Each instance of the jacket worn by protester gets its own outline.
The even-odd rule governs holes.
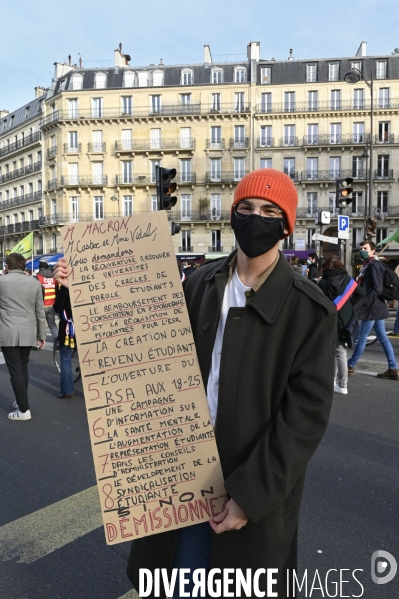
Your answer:
[[[296,565],[296,531],[307,464],[325,432],[332,402],[336,332],[336,309],[316,286],[294,271],[281,253],[277,263],[269,276],[256,292],[251,291],[245,307],[230,308],[226,321],[220,367],[219,394],[215,433],[227,491],[248,516],[250,521],[240,530],[213,535],[210,568],[253,568],[279,568],[279,597],[286,598],[284,564]],[[203,380],[206,389],[211,365],[212,354],[232,255],[225,260],[203,266],[185,282],[185,294]],[[137,590],[140,568],[171,568],[176,530],[133,541],[128,566],[128,576]],[[260,576],[260,585],[266,591],[266,576]]]
[[[365,297],[357,303],[356,308],[357,316],[359,320],[381,320],[389,317],[389,312],[386,303],[380,296],[383,289],[383,280],[386,267],[377,259],[373,258],[363,266],[364,270],[359,272],[364,276],[360,276],[358,281],[365,293]]]
[[[45,308],[49,308],[54,304],[56,296],[56,283],[53,277],[53,273],[52,269],[44,269],[40,268],[35,276],[40,283],[42,287],[44,304]]]
[[[63,286],[62,285],[58,291],[56,299],[54,305],[54,311],[59,314],[60,318],[59,324],[58,339],[60,344],[64,344],[66,333],[66,328],[67,322],[62,316],[64,309],[68,319],[72,319],[72,312],[70,298],[69,289]]]
[[[7,276],[0,276],[0,347],[29,347],[36,346],[38,339],[46,340],[46,322],[44,310],[41,286],[34,277],[27,276],[20,269],[8,270]]]
[[[313,263],[309,265],[308,274],[308,279],[314,282],[314,280],[318,275],[319,271],[318,267],[316,263]]]
[[[323,271],[322,278],[319,282],[319,287],[323,292],[332,302],[339,296],[343,294],[351,278],[345,269],[332,269]],[[364,290],[358,285],[353,293],[338,312],[337,323],[337,337],[341,342],[346,340],[342,336],[343,331],[351,320],[354,314],[354,306],[365,294]]]

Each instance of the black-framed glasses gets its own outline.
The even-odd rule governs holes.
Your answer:
[[[270,218],[274,219],[283,217],[284,212],[275,205],[271,204],[266,204],[259,206],[255,206],[252,202],[245,200],[239,202],[234,206],[237,217],[244,219],[247,218],[252,214],[258,214],[262,219]],[[259,213],[255,213],[255,209],[259,209]]]

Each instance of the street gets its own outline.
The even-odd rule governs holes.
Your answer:
[[[0,366],[0,459],[2,475],[0,525],[0,599],[129,599],[135,597],[125,573],[129,543],[107,547],[102,527],[81,383],[77,382],[74,400],[61,400],[54,397],[59,391],[59,376],[52,361],[52,351],[31,352],[30,371],[30,387],[31,421],[16,423],[6,419],[14,398],[5,364]],[[377,550],[389,551],[399,562],[399,542],[397,531],[399,500],[398,456],[399,452],[399,381],[378,380],[370,374],[387,368],[381,345],[377,343],[366,350],[353,376],[349,380],[349,395],[335,395],[329,428],[310,464],[300,518],[298,580],[307,569],[308,588],[298,593],[298,597],[362,596],[368,599],[396,599],[399,595],[399,574],[391,583],[376,585],[370,578],[370,556]],[[333,582],[339,580],[341,568],[341,579],[352,581],[341,585],[342,591],[337,594]],[[325,575],[331,568],[339,571],[330,575],[330,587],[325,586]],[[316,569],[323,586],[321,591],[318,579],[310,595]],[[392,339],[397,359],[399,359],[399,339]],[[353,570],[365,591],[351,575]],[[387,324],[388,331],[394,322],[392,317]]]

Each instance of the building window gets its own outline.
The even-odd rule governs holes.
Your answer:
[[[283,145],[286,146],[296,146],[295,125],[285,125],[284,128],[284,132]]]
[[[150,98],[151,106],[150,104],[152,114],[160,114],[161,110],[161,95],[151,95]]]
[[[69,99],[68,102],[68,118],[73,119],[78,118],[78,99]]]
[[[103,141],[102,130],[97,130],[92,132],[92,151],[95,152],[102,152],[103,150]]]
[[[360,61],[354,61],[352,62],[351,63],[351,67],[352,69],[356,69],[361,72],[362,72],[362,62]]]
[[[132,168],[133,164],[132,161],[122,161],[121,165],[122,169],[122,183],[132,183],[133,181],[133,173],[132,175],[133,170]]]
[[[271,71],[272,71],[270,67],[262,67],[261,70],[261,84],[264,85],[271,84]]]
[[[317,192],[308,192],[307,195],[307,214],[308,216],[312,216],[317,214]],[[309,244],[309,239],[308,242]]]
[[[318,65],[315,64],[311,65],[306,65],[306,81],[309,82],[316,82],[317,80],[317,66]]]
[[[358,156],[353,156],[352,159],[352,177],[355,178],[365,178],[363,170],[363,159]]]
[[[217,181],[215,182],[221,181],[221,158],[212,158],[211,161],[211,181]]]
[[[155,86],[162,86],[164,83],[164,71],[160,70],[154,70],[152,74],[152,85]]]
[[[307,137],[306,141],[307,145],[317,145],[319,142],[319,133],[318,124],[308,124],[307,127]]]
[[[210,147],[213,148],[221,148],[222,146],[221,130],[221,126],[211,126],[211,130]]]
[[[132,97],[130,96],[126,96],[122,97],[122,115],[132,115]]]
[[[134,71],[126,71],[124,72],[123,81],[123,87],[126,88],[131,88],[135,86],[135,75]]]
[[[357,109],[363,109],[364,107],[364,89],[355,89],[354,92],[354,108]]]
[[[123,216],[129,216],[133,214],[133,196],[131,195],[124,195],[123,198],[123,203],[122,208],[123,212]]]
[[[295,178],[295,158],[284,158],[284,161],[283,172],[289,176],[293,179]]]
[[[149,83],[149,72],[145,71],[138,71],[137,75],[138,81],[138,87],[148,87]]]
[[[307,167],[306,174],[306,179],[311,180],[317,180],[319,175],[318,174],[318,158],[307,158],[307,162],[306,167]]]
[[[218,69],[219,70],[212,70],[211,73],[211,83],[216,84],[222,83],[222,70]]]
[[[103,99],[101,98],[92,98],[91,102],[92,106],[92,118],[101,118],[103,115]]]
[[[181,251],[184,252],[188,252],[192,251],[191,242],[191,231],[189,230],[182,230],[181,233]]]
[[[191,148],[192,146],[192,140],[191,127],[184,127],[180,128],[180,147],[183,148]]]
[[[83,75],[78,74],[74,74],[71,78],[71,82],[70,89],[75,90],[79,90],[83,88]]]
[[[221,194],[219,193],[212,193],[211,196],[211,214],[212,218],[216,220],[221,218]]]
[[[308,94],[308,110],[310,111],[314,111],[318,110],[318,91],[309,91]]]
[[[351,207],[353,216],[363,216],[363,192],[359,192],[357,191],[352,193],[352,202]]]
[[[333,144],[338,144],[342,143],[341,124],[342,123],[331,123],[330,126],[330,143]]]
[[[157,160],[152,160],[150,161],[151,165],[151,183],[155,183],[156,181],[156,166],[161,166],[161,161]]]
[[[57,214],[57,208],[56,199],[52,199],[51,202],[51,213],[53,216]]]
[[[364,122],[353,123],[353,142],[356,143],[365,143],[365,127]]]
[[[151,195],[151,211],[157,211],[158,209],[158,202],[157,195]]]
[[[359,248],[360,244],[363,240],[363,228],[354,227],[353,229],[352,236],[352,250]]]
[[[69,163],[68,168],[69,166],[69,184],[72,185],[78,185],[79,183],[78,167],[78,163]]]
[[[192,160],[190,159],[183,159],[179,162],[181,162],[181,166],[180,179],[181,182],[191,182],[192,180],[192,173],[191,169],[192,165]]]
[[[76,131],[72,131],[68,132],[68,151],[73,152],[77,152],[78,148],[78,132]]]
[[[272,159],[270,158],[261,158],[260,161],[260,168],[272,168]]]
[[[221,239],[221,230],[219,229],[217,230],[211,230],[211,244],[210,251],[217,252],[223,251]]]
[[[341,166],[341,158],[339,157],[330,157],[329,161],[330,171],[330,179],[335,179],[339,178],[340,174]]]
[[[379,91],[379,108],[389,108],[390,106],[390,89],[388,88],[380,88]]]
[[[388,213],[388,191],[378,191],[377,194],[377,210],[378,210],[382,213]]]
[[[246,80],[246,69],[242,68],[236,68],[234,74],[234,82],[237,83],[245,82]]]
[[[295,110],[295,92],[285,92],[284,95],[284,110],[287,112],[294,112]]]
[[[244,177],[245,173],[245,158],[234,158],[234,179],[235,181],[240,180]]]
[[[389,143],[390,141],[390,122],[379,122],[378,125],[378,143]]]
[[[262,93],[261,96],[261,112],[265,113],[268,112],[272,112],[272,93],[268,92],[269,93]]]
[[[329,81],[338,81],[339,77],[339,63],[330,63],[329,66]]]
[[[310,228],[308,229],[307,230],[307,249],[316,249],[316,242],[317,241],[313,240],[313,234],[314,236],[316,232],[316,228]],[[316,212],[312,213],[312,217],[317,211],[317,196],[316,198]]]
[[[287,250],[288,249],[294,249],[294,243],[293,234],[292,234],[288,236],[290,237],[284,239],[283,242],[283,249]]]
[[[78,222],[79,218],[79,197],[77,196],[73,196],[70,198],[71,206],[71,221],[74,222]]]
[[[378,163],[377,170],[377,178],[385,179],[389,178],[389,155],[379,155],[377,165]]]
[[[92,163],[93,173],[93,183],[98,185],[102,185],[104,183],[103,170],[103,162],[98,161]]]
[[[245,126],[243,125],[235,125],[234,128],[234,147],[241,147],[239,148],[245,147]]]
[[[219,93],[212,93],[211,96],[211,112],[220,112],[221,106],[221,94]]]
[[[104,219],[104,205],[103,196],[94,196],[94,220]]]
[[[106,87],[107,80],[107,76],[106,73],[96,73],[95,76],[94,88],[97,89],[102,89]]]
[[[330,106],[331,110],[340,110],[341,108],[341,90],[332,90],[331,93],[331,99]]]
[[[378,245],[379,244],[385,239],[388,237],[388,229],[384,227],[385,228],[377,228],[376,231],[376,239],[375,243]]]
[[[260,129],[260,138],[259,143],[260,147],[272,147],[273,143],[272,142],[272,127],[270,126],[261,126]]]
[[[385,61],[376,61],[376,79],[386,79],[387,73],[387,62]]]
[[[160,149],[161,147],[161,131],[160,127],[155,129],[150,129],[150,143],[151,149]]]
[[[186,93],[188,94],[180,94],[181,104],[183,106],[191,106],[191,101],[192,97],[191,93]]]
[[[27,119],[29,117],[30,107],[29,105],[27,108],[26,106],[25,113],[25,119]],[[65,84],[65,79],[64,82]]]
[[[193,83],[193,71],[189,70],[183,70],[181,74],[181,85],[192,85]]]
[[[181,220],[191,220],[191,194],[182,194],[181,197]]]
[[[234,94],[235,102],[235,111],[238,112],[243,112],[245,108],[244,99],[244,92],[238,92]]]
[[[125,129],[123,130],[122,131],[122,149],[125,150],[130,150],[133,148],[132,139],[132,130],[130,129]]]

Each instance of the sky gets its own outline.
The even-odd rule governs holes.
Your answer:
[[[398,0],[338,0],[334,2],[322,0],[286,0],[282,2],[267,0],[202,0],[198,3],[192,0],[173,0],[166,2],[161,0],[118,2],[106,0],[35,0],[20,0],[5,3],[0,14],[0,109],[14,110],[32,100],[35,86],[48,87],[54,74],[54,62],[66,62],[70,53],[74,64],[81,57],[86,68],[113,67],[113,52],[122,41],[124,52],[131,56],[131,66],[145,66],[163,59],[164,64],[179,64],[202,63],[204,59],[204,44],[210,45],[214,62],[245,59],[247,44],[251,41],[260,41],[262,59],[286,60],[292,47],[295,59],[349,57],[355,55],[361,41],[367,41],[367,55],[390,55],[399,45],[399,32],[398,28],[399,4]]]

